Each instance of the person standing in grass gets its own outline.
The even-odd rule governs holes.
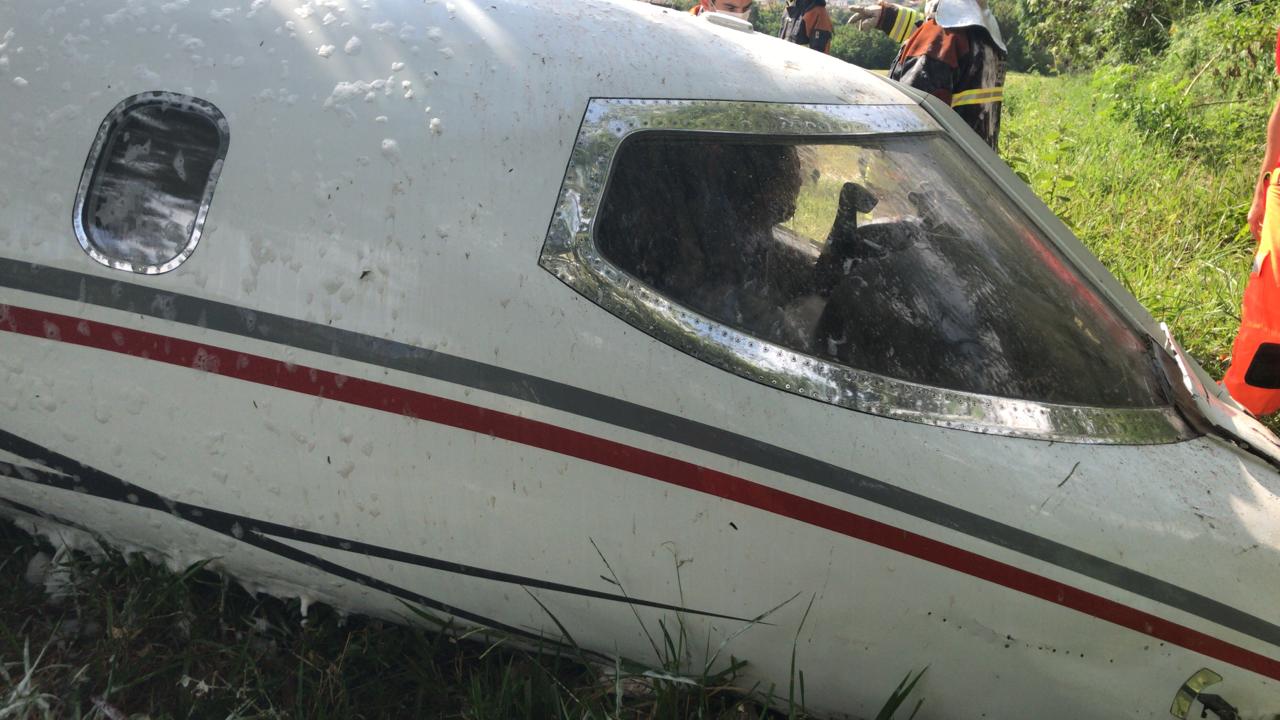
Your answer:
[[[997,149],[1007,52],[998,24],[986,0],[928,0],[923,12],[881,0],[877,3],[853,7],[849,23],[863,29],[878,28],[902,46],[890,72],[890,78],[935,96],[952,107],[993,149]]]
[[[1231,363],[1222,383],[1234,399],[1258,417],[1280,411],[1280,258],[1276,254],[1280,247],[1280,170],[1280,100],[1278,100],[1268,122],[1264,155],[1247,221],[1249,230],[1258,244],[1242,304],[1241,325],[1233,346]],[[1280,31],[1277,32],[1276,69],[1280,74]]]
[[[695,15],[700,15],[705,12],[715,12],[734,16],[744,20],[748,20],[753,0],[701,0],[689,12]]]

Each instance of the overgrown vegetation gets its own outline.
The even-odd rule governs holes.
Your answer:
[[[1280,3],[1272,2],[1240,9],[1226,4],[1192,17],[1171,28],[1172,38],[1165,52],[1143,64],[1108,64],[1095,71],[1094,88],[1106,101],[1107,110],[1132,123],[1144,137],[1224,168],[1244,155],[1253,155],[1257,163],[1259,146],[1277,88],[1274,61],[1275,23],[1280,20]]]
[[[1275,3],[1271,0],[994,0],[997,12],[1016,19],[1024,32],[1027,43],[1045,52],[1052,60],[1052,69],[1060,71],[1091,68],[1101,62],[1139,63],[1162,54],[1170,47],[1181,24],[1208,11],[1239,13],[1268,13],[1275,20]]]
[[[129,560],[113,554],[101,565],[75,554],[59,558],[46,587],[25,580],[41,578],[40,565],[49,563],[48,551],[5,522],[0,527],[0,716],[7,720],[165,718],[206,717],[233,718],[464,717],[468,718],[581,717],[580,709],[613,706],[593,672],[560,656],[539,657],[507,650],[487,652],[485,646],[365,618],[346,618],[325,607],[312,607],[304,619],[295,603],[255,597],[198,565],[176,575],[136,557]],[[691,697],[692,702],[725,711],[732,704]]]
[[[689,674],[670,664],[659,664],[643,673],[636,668],[589,664],[576,650],[521,649],[502,643],[424,629],[431,617],[407,606],[405,616],[424,621],[410,626],[343,614],[317,604],[302,613],[298,603],[251,595],[238,585],[198,564],[176,574],[136,556],[128,559],[106,549],[98,561],[74,552],[50,557],[52,550],[0,519],[0,717],[4,720],[214,718],[458,718],[467,720],[699,718],[800,720],[805,718],[802,669],[795,666],[790,688],[741,688],[736,675],[744,663],[725,657],[720,670]],[[893,690],[876,720],[914,715],[923,699],[910,696],[922,673],[915,673]],[[672,657],[683,657],[686,638],[677,620],[656,630],[654,640]]]
[[[1062,77],[1018,76],[1009,79],[1001,150],[1008,162],[1157,319],[1168,323],[1175,335],[1212,375],[1220,375],[1238,323],[1239,304],[1250,261],[1253,241],[1243,232],[1258,158],[1247,152],[1212,163],[1145,136],[1131,121],[1103,112],[1109,101],[1096,92],[1088,75]]]

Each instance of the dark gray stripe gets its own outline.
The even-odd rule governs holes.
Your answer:
[[[431,350],[322,325],[110,279],[0,258],[0,286],[76,301],[261,340],[449,382],[518,399],[682,444],[830,488],[1079,574],[1191,614],[1276,646],[1280,646],[1280,626],[1205,596],[1054,541],[828,463],[742,435],[570,385]]]
[[[502,623],[344,567],[272,539],[254,525],[250,519],[171,500],[139,486],[127,482],[19,437],[0,430],[0,448],[24,458],[35,459],[58,473],[21,467],[0,460],[0,476],[109,500],[166,513],[305,565],[384,592],[404,600],[494,629],[535,640],[557,643],[527,630]]]

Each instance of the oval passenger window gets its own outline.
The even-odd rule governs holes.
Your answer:
[[[112,268],[146,274],[166,273],[185,261],[195,251],[229,144],[228,124],[220,111],[207,101],[169,92],[150,92],[127,98],[114,108],[99,128],[79,185],[73,221],[77,237],[84,250],[97,261]]]

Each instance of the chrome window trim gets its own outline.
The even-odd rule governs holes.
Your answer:
[[[660,341],[716,367],[787,392],[856,411],[906,421],[995,435],[1088,444],[1155,444],[1176,442],[1193,436],[1190,429],[1173,408],[1101,408],[1020,400],[937,388],[875,374],[797,352],[734,329],[673,302],[605,259],[595,247],[593,220],[604,195],[613,159],[622,142],[633,133],[656,131],[810,137],[818,139],[941,131],[939,124],[917,105],[812,105],[690,100],[591,99],[576,141],[538,264],[605,310]]]
[[[110,111],[100,125],[89,153],[78,187],[73,213],[74,232],[83,250],[96,261],[110,268],[141,274],[156,275],[168,272],[178,267],[192,255],[201,237],[216,185],[223,167],[229,144],[229,125],[223,113],[210,102],[189,95],[165,91],[149,91],[125,98]],[[191,234],[185,247],[174,257],[159,265],[140,265],[110,257],[101,252],[89,239],[83,221],[86,197],[106,142],[117,122],[129,111],[152,104],[169,104],[195,110],[208,116],[218,129],[220,140],[218,151],[203,192]]]

